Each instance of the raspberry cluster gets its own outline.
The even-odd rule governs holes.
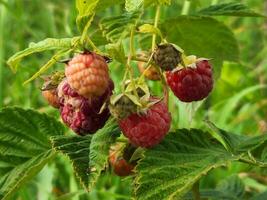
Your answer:
[[[105,123],[111,115],[116,119],[123,134],[128,140],[133,147],[151,148],[161,142],[170,129],[172,119],[165,100],[150,95],[149,89],[144,79],[135,79],[130,82],[123,82],[124,89],[122,93],[118,95],[113,95],[114,84],[110,78],[107,63],[103,57],[93,52],[86,52],[77,55],[66,64],[65,73],[63,77],[60,75],[56,82],[60,82],[55,86],[55,81],[51,81],[53,87],[48,90],[42,92],[43,95],[52,106],[59,109],[61,115],[62,121],[76,133],[81,136],[94,133],[99,129],[103,127]],[[199,101],[207,97],[211,91],[213,87],[212,67],[207,59],[195,59],[189,64],[185,65],[180,51],[170,44],[160,44],[157,48],[153,56],[155,66],[151,66],[151,70],[146,70],[144,75],[153,80],[157,80],[162,77],[161,70],[154,68],[159,66],[165,71],[168,85],[176,96],[183,102]],[[111,155],[110,162],[116,174],[123,176],[130,174],[135,167],[127,162],[124,158]],[[139,64],[139,68],[144,66]],[[181,63],[185,66],[181,68]]]

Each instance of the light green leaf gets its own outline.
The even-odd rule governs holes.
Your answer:
[[[168,42],[174,43],[180,46],[184,50],[187,55],[195,55],[199,57],[211,58],[216,70],[216,67],[220,67],[224,60],[233,61],[239,61],[239,51],[237,42],[231,30],[226,26],[222,23],[212,18],[208,17],[199,17],[185,16],[181,16],[173,19],[168,19],[161,24],[161,28],[163,35],[167,36]]]
[[[126,64],[126,58],[123,46],[121,42],[116,42],[118,43],[110,44],[106,45],[105,47],[110,57],[114,59],[123,64]]]
[[[144,1],[145,0],[126,0],[125,3],[125,5],[126,11],[131,12],[136,10],[140,8]]]
[[[55,150],[62,153],[67,156],[70,160],[73,166],[76,175],[79,179],[84,188],[87,189],[94,185],[102,170],[107,166],[108,160],[108,156],[110,145],[114,142],[116,138],[120,133],[117,126],[111,120],[103,128],[98,131],[93,135],[81,136],[61,136],[52,138],[53,146]]]
[[[103,34],[107,39],[109,41],[113,43],[115,43],[125,38],[129,35],[130,30],[132,27],[132,26],[136,24],[139,17],[141,13],[138,11],[135,12],[125,13],[123,15],[112,17],[104,18],[100,23],[100,29],[102,30]]]
[[[76,0],[76,7],[78,11],[78,15],[76,19],[76,21],[78,28],[81,32],[84,32],[84,29],[88,30],[95,14],[95,10],[99,2],[99,0]]]
[[[171,4],[171,0],[144,0],[144,3],[145,7],[151,6],[152,4],[152,6],[155,5],[170,5]]]
[[[18,52],[8,59],[7,63],[11,68],[15,73],[21,60],[22,59],[32,54],[37,53],[44,51],[51,50],[56,50],[69,49],[77,42],[79,38],[77,37],[73,37],[75,38],[67,38],[59,39],[49,38],[44,40],[37,43],[30,43],[28,48],[19,52]]]
[[[108,159],[110,147],[113,143],[115,143],[116,138],[120,136],[120,130],[115,122],[111,120],[105,125],[105,127],[99,131],[93,136],[91,141],[89,157],[90,158],[89,167],[90,171],[91,169],[91,173],[89,175],[90,182],[89,185],[89,190],[90,190],[100,175],[103,170],[107,167],[108,163]]]
[[[71,49],[64,49],[60,51],[53,56],[52,57],[49,61],[45,64],[33,75],[27,80],[22,84],[24,85],[32,81],[37,78],[41,75],[46,71],[60,60],[60,58],[68,54],[74,50]]]
[[[49,117],[45,114],[41,114],[32,110],[23,110],[25,109],[14,107],[16,108],[6,108],[0,111],[0,199],[7,199],[24,183],[29,180],[40,171],[47,162],[54,156],[54,152],[52,150],[52,146],[49,140],[50,136],[62,135],[64,131],[64,128],[61,123],[57,122],[54,118]]]
[[[160,36],[162,39],[163,37],[160,30],[152,25],[150,24],[144,24],[139,27],[138,28],[138,32],[143,33],[147,33],[156,34]]]
[[[197,14],[201,15],[218,16],[224,15],[231,16],[251,17],[264,17],[264,15],[260,14],[259,14],[255,12],[245,5],[241,3],[232,2],[230,3],[224,3],[210,6],[199,11],[198,12]]]
[[[84,188],[87,188],[89,181],[88,175],[89,173],[89,148],[91,141],[92,135],[88,135],[83,137],[81,136],[62,136],[54,137],[52,138],[53,148],[57,151],[62,153],[67,156],[71,160],[75,174],[79,179]]]
[[[135,183],[137,186],[135,193],[137,199],[147,200],[158,199],[167,200],[176,199],[183,199],[183,196],[190,190],[194,183],[211,170],[228,164],[234,161],[240,161],[248,163],[252,163],[257,166],[267,167],[267,163],[263,163],[257,160],[257,154],[249,156],[249,153],[260,146],[263,146],[267,139],[267,136],[245,137],[224,132],[225,136],[229,140],[229,144],[235,145],[232,152],[227,151],[222,144],[212,138],[209,133],[194,129],[189,130],[183,129],[168,134],[162,142],[154,148],[147,150],[144,154],[144,158],[139,161],[136,169],[137,173]]]

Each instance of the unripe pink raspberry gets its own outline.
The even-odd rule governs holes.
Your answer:
[[[65,70],[65,74],[69,84],[71,87],[73,89],[80,95],[87,98],[93,98],[102,96],[109,87],[109,75],[107,63],[103,57],[93,52],[85,52],[85,53],[77,55],[70,60],[67,64]]]

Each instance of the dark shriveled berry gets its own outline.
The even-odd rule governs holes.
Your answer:
[[[171,44],[165,43],[167,44],[160,44],[158,45],[156,50],[153,55],[153,58],[154,62],[164,70],[166,71],[173,70],[181,61],[181,57],[182,53],[179,51]]]
[[[131,114],[137,112],[137,105],[133,102],[125,95],[121,97],[114,105],[112,104],[109,105],[109,109],[113,117],[115,117],[117,119],[123,119],[127,117]]]

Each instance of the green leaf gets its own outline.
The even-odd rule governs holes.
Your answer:
[[[121,42],[116,42],[118,43],[110,44],[106,45],[105,47],[110,57],[114,59],[123,64],[126,64],[125,54],[123,46]]]
[[[54,155],[49,138],[56,135],[62,135],[64,131],[64,128],[61,123],[57,122],[54,118],[49,117],[45,114],[41,114],[32,110],[23,110],[25,109],[14,107],[16,108],[6,108],[0,111],[0,199],[7,199],[24,183],[29,180],[40,171],[43,167]]]
[[[144,1],[145,0],[126,0],[125,3],[125,5],[126,11],[131,12],[132,12],[140,8],[142,5]]]
[[[59,39],[49,38],[44,40],[37,43],[30,43],[28,48],[19,52],[18,52],[8,59],[7,63],[11,68],[14,72],[16,72],[19,64],[22,58],[23,59],[25,57],[30,55],[36,53],[49,50],[54,50],[71,49],[72,46],[76,43],[79,38],[77,37],[73,37],[75,38],[67,38]]]
[[[129,35],[130,29],[131,29],[133,25],[135,25],[141,14],[139,11],[135,11],[137,12],[124,13],[123,15],[112,17],[104,18],[100,23],[100,28],[102,31],[104,35],[110,42],[115,43],[125,38]]]
[[[58,52],[45,64],[33,75],[27,80],[22,84],[24,85],[32,81],[37,78],[41,75],[46,71],[60,60],[60,58],[61,58],[66,55],[73,51],[72,49],[64,49]]]
[[[79,136],[62,136],[54,137],[52,138],[53,146],[55,150],[64,154],[71,160],[75,174],[79,179],[84,188],[87,188],[89,181],[88,175],[89,173],[89,148],[91,141],[92,135],[88,135],[83,137]]]
[[[76,7],[78,11],[78,15],[76,19],[76,22],[79,30],[82,32],[83,32],[85,28],[87,31],[92,21],[95,14],[95,10],[99,2],[99,0],[76,0]]]
[[[216,67],[220,67],[224,60],[233,61],[239,61],[239,52],[238,45],[233,33],[229,28],[222,23],[210,17],[199,17],[185,16],[181,16],[173,19],[168,19],[161,24],[161,28],[163,35],[166,35],[169,42],[174,43],[178,45],[184,49],[187,55],[191,55],[193,54],[199,57],[211,58]]]
[[[171,0],[144,0],[144,3],[145,7],[151,6],[152,4],[152,6],[155,5],[170,5],[171,4]]]
[[[106,9],[112,6],[116,5],[120,5],[124,3],[126,1],[124,0],[100,0],[98,4],[97,5],[96,11],[98,12]]]
[[[90,148],[89,159],[90,157],[89,169],[91,169],[91,173],[89,175],[90,182],[89,186],[89,190],[90,190],[100,175],[103,170],[107,167],[108,163],[108,159],[110,147],[113,143],[115,143],[116,138],[119,137],[120,133],[120,129],[118,128],[117,124],[114,123],[114,121],[110,120],[106,125],[104,129],[102,129],[94,135],[91,142]]]
[[[199,13],[196,13],[200,15],[217,16],[225,15],[228,16],[232,16],[251,17],[264,17],[264,15],[260,14],[259,14],[255,12],[245,5],[241,3],[232,2],[230,3],[224,3],[222,4],[212,5],[197,12]]]
[[[261,193],[257,195],[256,195],[252,198],[249,200],[262,200],[267,199],[267,191]]]
[[[138,28],[138,32],[143,33],[157,34],[158,35],[162,38],[163,38],[163,37],[160,30],[152,25],[150,24],[144,24],[139,27]]]
[[[263,167],[267,167],[267,163],[263,163],[257,160],[256,154],[249,153],[260,146],[263,146],[267,139],[267,136],[246,137],[228,133],[224,131],[224,137],[228,138],[228,142],[233,150],[232,153],[225,149],[223,145],[213,138],[209,133],[194,129],[189,130],[183,129],[168,134],[162,142],[154,148],[147,150],[144,154],[144,158],[139,161],[137,167],[136,166],[137,175],[135,179],[135,183],[137,186],[135,193],[137,199],[147,200],[158,199],[182,199],[185,194],[190,190],[194,183],[211,170],[228,164],[234,161],[239,161],[248,163]]]
[[[83,187],[87,189],[94,185],[101,172],[107,165],[108,160],[108,156],[110,145],[114,143],[116,138],[120,133],[118,127],[112,121],[108,121],[107,124],[93,135],[81,136],[61,136],[52,138],[53,146],[55,150],[62,153],[68,157],[72,163],[76,176],[78,177]]]
[[[221,113],[221,115],[220,116],[212,115],[211,114],[210,119],[216,123],[216,125],[221,126],[219,127],[224,127],[229,124],[229,120],[231,117],[231,113],[235,112],[236,107],[245,96],[253,93],[256,91],[267,87],[267,85],[255,85],[247,88],[245,88],[230,98],[226,100],[220,102],[215,105],[211,108],[212,112],[210,113]]]
[[[137,199],[147,200],[158,199],[178,199],[182,198],[184,194],[190,190],[193,184],[212,169],[225,165],[229,162],[239,158],[226,151],[222,145],[211,138],[210,134],[202,131],[193,129],[191,131],[183,129],[178,131],[175,133],[169,133],[163,141],[154,148],[146,151],[142,160],[138,163],[137,168],[138,175],[135,181],[137,185],[136,194]]]
[[[216,188],[216,190],[221,191],[224,195],[224,197],[222,198],[215,198],[212,200],[238,200],[243,199],[243,197],[245,193],[245,186],[241,179],[236,175],[231,175],[233,176],[228,177],[225,179],[219,182],[219,183]]]

